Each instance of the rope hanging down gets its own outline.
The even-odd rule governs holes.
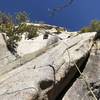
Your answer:
[[[74,60],[74,64],[77,70],[84,81],[86,85],[93,97],[93,100],[97,100],[96,96],[95,95],[90,86],[90,85],[87,80],[85,76],[80,70],[75,61]],[[69,63],[70,65],[70,60],[71,56],[70,58],[70,53],[68,49],[66,49],[68,53],[69,59]],[[95,41],[94,39],[91,47],[90,50],[91,52],[91,50],[94,45]],[[57,36],[60,40],[63,40],[61,37]],[[63,41],[65,45],[69,46],[66,44],[68,43],[66,43]],[[50,35],[52,35],[51,33]],[[54,36],[54,35],[53,34],[53,36]]]

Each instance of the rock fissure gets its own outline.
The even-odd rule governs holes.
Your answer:
[[[79,72],[76,67],[77,66],[72,66],[76,69],[74,70],[73,71],[73,72],[70,72],[69,70],[69,74],[73,73],[75,70],[77,71],[76,72],[74,76],[71,80],[65,87],[62,91],[58,96],[56,99],[57,100],[62,100],[65,94],[66,92],[67,94],[67,92],[73,84],[77,79],[78,78],[81,76]],[[81,72],[82,73],[84,69],[85,68],[88,61],[88,60],[90,53],[88,53],[85,59],[82,63],[84,64],[80,65],[78,64],[80,63],[75,64],[79,67],[79,69]],[[70,70],[72,71],[72,69]]]
[[[64,32],[54,36],[50,35],[49,37],[48,35],[48,39],[43,39],[43,35],[41,35],[37,37],[32,40],[21,40],[18,47],[18,53],[23,56],[15,62],[13,60],[9,61],[12,62],[6,66],[7,63],[3,63],[6,65],[5,67],[0,61],[1,66],[0,67],[0,71],[2,75],[0,77],[0,99],[3,100],[30,100],[62,100],[66,92],[67,94],[79,77],[80,75],[75,64],[77,65],[81,72],[84,72],[88,63],[88,59],[90,59],[91,49],[93,44],[93,40],[95,36],[96,32],[90,33],[81,34],[69,32]],[[99,89],[97,92],[97,90],[99,87],[99,85],[92,84],[92,82],[88,82],[93,85],[91,85],[92,91],[94,91],[95,95],[99,93]],[[1,58],[6,55],[2,54]],[[91,95],[89,92],[88,90],[88,94]],[[53,32],[50,33],[54,34]],[[13,56],[12,53],[11,56]],[[2,49],[1,52],[3,51]],[[69,99],[64,99],[67,100]]]

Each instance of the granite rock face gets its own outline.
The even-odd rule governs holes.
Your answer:
[[[7,48],[6,43],[4,39],[4,36],[1,32],[0,34],[0,72],[4,69],[6,68],[8,63],[12,62],[16,59],[15,55],[14,57]],[[5,65],[6,67],[4,67]]]
[[[97,41],[97,42],[96,46],[95,44],[91,51],[90,56],[84,70],[83,69],[83,74],[86,78],[86,82],[87,81],[89,86],[93,92],[96,98],[96,100],[100,100],[100,41]],[[89,89],[87,85],[83,79],[84,78],[78,78],[72,86],[66,93],[62,100],[95,100],[95,99]]]
[[[92,32],[94,33],[77,34],[73,35],[69,33],[68,32],[68,37],[64,38],[60,40],[60,35],[56,37],[54,37],[54,36],[47,40],[47,45],[45,48],[41,49],[37,52],[35,52],[26,55],[17,60],[17,62],[12,62],[10,65],[6,66],[8,65],[4,66],[7,67],[7,73],[4,69],[5,73],[5,74],[0,75],[0,100],[59,100],[56,98],[60,98],[60,96],[59,96],[70,83],[70,82],[74,77],[77,72],[77,70],[75,66],[76,63],[79,68],[80,68],[84,66],[87,61],[87,59],[90,59],[89,56],[91,50],[93,46],[94,40],[96,33],[97,32]],[[64,98],[68,98],[70,99],[69,100],[73,100],[68,97],[64,97]],[[51,42],[48,46],[49,41]],[[64,100],[68,100],[68,99],[64,99]],[[78,100],[80,99],[76,99],[74,100]],[[71,92],[70,96],[72,94]],[[0,70],[1,72],[1,68]]]

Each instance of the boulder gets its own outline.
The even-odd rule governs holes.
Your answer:
[[[24,64],[30,61],[36,57],[40,55],[50,48],[51,48],[55,45],[56,45],[58,41],[57,42],[55,37],[57,36],[49,36],[49,38],[45,40],[43,40],[43,35],[39,35],[39,36],[31,40],[31,39],[29,40],[25,39],[25,34],[23,34],[22,37],[21,41],[18,42],[17,53],[18,56],[13,61],[9,61],[11,62],[5,64],[5,65],[1,63],[0,70],[0,75],[4,74],[14,69],[19,67]],[[8,60],[8,59],[7,57],[4,58]],[[8,56],[12,58],[12,54],[11,56]],[[6,54],[5,52],[4,54]],[[1,61],[2,63],[2,60]]]
[[[49,48],[37,57],[36,57],[30,61],[21,65],[15,69],[1,76],[0,77],[0,100],[56,100],[67,85],[69,85],[71,80],[72,80],[77,71],[75,64],[77,64],[80,69],[86,62],[90,52],[93,45],[93,40],[96,34],[95,31],[94,33],[80,34],[74,37],[69,38],[62,40],[55,45],[50,48]]]
[[[2,67],[2,66],[6,65],[14,60],[15,60],[15,56],[11,54],[7,48],[6,43],[4,39],[4,37],[3,33],[0,33],[0,72]]]

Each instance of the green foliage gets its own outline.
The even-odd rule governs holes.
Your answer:
[[[57,32],[56,33],[56,34],[60,34],[62,30],[63,31],[64,30],[58,27],[56,27]]]
[[[16,52],[17,42],[15,41],[17,37],[18,40],[18,37],[14,36],[12,36],[8,38],[10,39],[7,40],[7,44],[8,50],[10,50],[12,54],[15,54]]]
[[[27,37],[29,38],[27,39],[32,39],[34,37],[38,36],[37,32],[37,28],[36,28],[31,25],[27,27],[28,29],[28,33],[29,33]]]
[[[91,32],[91,31],[90,27],[85,27],[81,29],[81,33],[90,32]]]
[[[11,15],[3,13],[4,12],[0,12],[0,32],[2,32],[6,33],[7,39],[7,41],[6,39],[8,49],[14,54],[16,53],[17,42],[20,41],[23,33],[26,32],[28,33],[27,37],[28,39],[32,39],[33,37],[37,36],[37,28],[32,25],[28,25],[25,23],[28,19],[28,18],[25,12],[21,12],[17,13],[16,17],[17,19],[16,18],[17,24],[16,26],[16,22],[15,24],[13,20],[15,19],[11,16]]]
[[[96,20],[93,20],[90,24],[89,26],[82,28],[80,32],[82,33],[89,32],[95,32],[100,31],[100,21]]]
[[[13,22],[11,20],[11,16],[2,12],[0,12],[0,24],[5,24]]]
[[[21,40],[21,37],[24,32],[28,32],[27,38],[30,39],[34,38],[34,37],[38,36],[37,33],[37,29],[32,25],[27,25],[24,23],[22,24],[21,24],[16,28],[14,27],[10,28],[10,26],[8,31],[7,29],[7,33],[6,31],[8,37],[10,38],[7,40],[7,46],[9,50],[15,53],[17,51],[15,51],[17,44],[17,42]]]
[[[100,29],[100,21],[96,20],[93,20],[90,25],[91,29],[91,31],[99,31]]]
[[[22,24],[20,24],[16,30],[16,33],[19,34],[19,33],[22,34],[25,32],[28,32],[27,38],[30,39],[34,38],[34,37],[38,36],[37,32],[37,28],[32,25],[27,25],[24,23]]]
[[[16,18],[17,22],[21,23],[26,22],[27,22],[28,19],[29,21],[28,16],[26,12],[20,12],[16,14]]]

